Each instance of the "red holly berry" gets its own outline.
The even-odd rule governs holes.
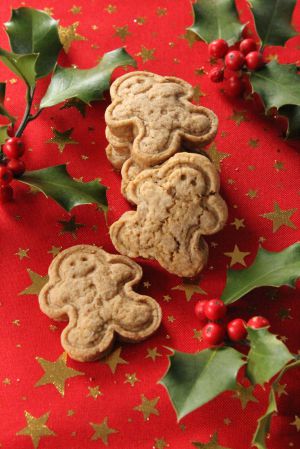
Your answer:
[[[218,67],[214,67],[209,73],[209,75],[208,75],[211,81],[217,83],[223,81],[224,77],[224,71],[223,69]]]
[[[208,301],[206,300],[200,300],[195,304],[195,308],[194,309],[196,317],[202,322],[207,322],[207,318],[204,311],[205,306]]]
[[[257,70],[263,66],[264,64],[264,60],[263,56],[260,52],[256,51],[252,51],[246,55],[246,64],[248,69],[251,70]]]
[[[217,323],[209,323],[204,326],[202,330],[202,334],[203,340],[207,343],[211,345],[217,345],[223,342],[225,335],[225,331],[224,327]]]
[[[211,57],[218,58],[223,58],[226,54],[228,50],[228,45],[226,41],[222,39],[216,39],[209,44],[208,48],[209,54]]]
[[[255,41],[254,40],[250,38],[246,38],[240,42],[239,48],[243,55],[245,55],[245,56],[249,53],[257,50],[257,46]]]
[[[211,320],[218,320],[224,317],[226,313],[226,306],[222,300],[218,299],[213,299],[206,302],[205,306],[204,311],[207,318]]]
[[[13,178],[13,174],[12,171],[5,166],[4,165],[0,165],[0,186],[6,186],[11,182]]]
[[[8,158],[12,158],[16,159],[20,157],[24,154],[25,148],[21,138],[15,137],[11,137],[4,143],[3,148],[2,147],[4,153]]]
[[[228,69],[235,71],[237,71],[241,69],[245,61],[245,59],[243,55],[240,51],[236,50],[232,50],[226,54],[225,60],[225,64]]]
[[[255,329],[258,328],[266,327],[270,325],[269,321],[264,317],[262,316],[254,316],[247,322],[247,326]]]
[[[231,341],[237,341],[245,339],[247,335],[246,324],[246,323],[243,319],[239,318],[238,318],[231,321],[227,324],[227,333]]]
[[[245,85],[242,80],[242,79],[235,75],[234,75],[229,78],[228,79],[226,83],[225,90],[226,94],[227,94],[232,97],[237,97],[241,95],[245,89]]]
[[[13,189],[11,186],[7,185],[5,186],[0,186],[0,203],[5,203],[11,201],[13,198]]]
[[[20,159],[11,159],[7,164],[7,168],[11,170],[16,177],[19,176],[20,176],[24,173],[26,166],[25,168],[25,163]]]

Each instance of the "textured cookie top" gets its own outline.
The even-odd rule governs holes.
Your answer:
[[[144,170],[128,183],[126,193],[129,200],[138,206],[135,212],[127,212],[116,222],[110,227],[110,234],[114,245],[120,253],[133,257],[155,258],[169,272],[186,277],[193,277],[202,269],[206,262],[207,256],[207,247],[201,236],[215,233],[222,229],[227,219],[227,206],[219,194],[219,176],[213,164],[204,155],[184,153],[178,153],[158,168]]]
[[[188,144],[203,145],[211,141],[216,135],[218,120],[214,113],[207,108],[193,105],[190,101],[193,95],[192,86],[177,77],[165,77],[148,72],[141,72],[137,71],[125,75],[117,79],[111,86],[111,93],[112,103],[106,110],[105,117],[107,125],[124,141],[124,132],[128,136],[128,127],[132,127],[132,144],[131,155],[136,162],[145,167],[159,164],[177,152],[182,143],[187,142]]]
[[[112,255],[96,247],[88,245],[78,245],[67,249],[60,253],[52,262],[49,268],[49,281],[40,292],[39,299],[41,310],[51,318],[58,319],[69,318],[69,323],[62,333],[62,345],[71,357],[80,361],[88,361],[98,359],[110,350],[116,333],[123,340],[135,342],[143,340],[154,332],[160,324],[161,318],[160,308],[154,299],[147,296],[140,295],[133,291],[132,287],[138,283],[142,276],[142,271],[139,265],[124,256]]]

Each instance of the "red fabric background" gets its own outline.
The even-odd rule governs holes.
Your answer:
[[[106,416],[109,427],[119,431],[108,437],[109,448],[144,449],[158,448],[183,449],[192,448],[191,441],[208,442],[213,432],[218,432],[220,445],[233,449],[249,449],[257,419],[266,409],[268,389],[256,388],[254,393],[259,402],[250,402],[245,410],[230,391],[178,422],[165,390],[157,382],[167,368],[166,345],[189,353],[205,347],[194,335],[193,329],[200,329],[192,310],[196,300],[203,296],[196,292],[188,303],[183,290],[172,290],[183,281],[165,272],[155,263],[141,261],[145,276],[139,290],[156,298],[163,308],[163,324],[157,334],[142,344],[122,346],[121,357],[129,363],[118,365],[114,375],[106,363],[77,363],[68,359],[67,365],[85,374],[66,381],[65,396],[60,395],[54,385],[34,386],[44,374],[36,356],[54,362],[61,354],[60,333],[65,325],[53,322],[40,312],[36,295],[18,295],[31,284],[27,269],[44,276],[52,259],[52,246],[65,248],[77,243],[94,243],[113,253],[104,216],[93,206],[78,207],[70,215],[40,194],[32,195],[25,186],[15,182],[15,202],[1,207],[0,218],[0,299],[1,335],[0,384],[0,447],[7,449],[32,449],[33,443],[29,436],[16,434],[26,426],[24,410],[37,418],[50,411],[46,425],[57,435],[40,438],[39,449],[89,449],[105,447],[101,439],[91,440],[94,431],[90,423],[102,423]],[[231,259],[223,253],[232,251],[235,245],[242,251],[251,253],[244,258],[247,265],[254,259],[260,241],[268,250],[279,250],[299,240],[300,213],[299,144],[284,142],[273,122],[257,113],[249,100],[228,100],[207,77],[195,74],[197,68],[209,69],[206,43],[196,42],[191,47],[184,37],[186,26],[191,25],[191,9],[189,0],[112,1],[113,8],[108,8],[109,2],[102,0],[33,0],[25,5],[42,9],[48,7],[64,27],[79,21],[77,31],[86,40],[74,41],[68,54],[60,57],[61,65],[75,64],[81,68],[88,68],[96,64],[103,53],[125,44],[129,53],[136,57],[139,69],[181,77],[200,89],[205,95],[199,100],[217,113],[220,123],[216,142],[218,150],[228,155],[221,164],[222,193],[228,203],[230,215],[228,224],[222,232],[208,239],[211,248],[208,266],[203,273],[199,284],[209,298],[220,294],[224,285],[226,269]],[[35,169],[61,163],[68,163],[68,171],[76,178],[83,177],[84,181],[100,178],[108,188],[109,224],[130,207],[120,194],[120,176],[113,171],[105,156],[104,111],[109,102],[108,95],[106,100],[90,107],[84,120],[75,109],[61,110],[57,107],[48,109],[26,129],[24,136],[28,150],[25,159],[28,169]],[[299,350],[299,291],[280,287],[274,300],[271,289],[260,289],[230,307],[230,316],[248,318],[255,313],[263,314],[270,319],[274,333],[287,337],[286,343],[292,352]],[[273,421],[268,449],[300,448],[300,434],[292,423],[299,412],[299,370],[288,374],[282,381],[286,385],[286,393],[279,398],[279,412]],[[21,117],[23,110],[24,89],[20,80],[1,67],[1,80],[8,80],[8,104],[12,112]],[[276,200],[283,210],[297,209],[291,217],[294,227],[283,226],[276,232],[272,232],[272,222],[261,215],[273,210]],[[290,40],[284,48],[269,48],[268,54],[278,54],[280,63],[300,61],[300,36]],[[53,136],[51,126],[60,131],[74,127],[72,136],[79,144],[69,145],[60,154],[57,145],[46,143]],[[134,408],[141,403],[141,394],[150,400],[159,398],[156,405],[157,414],[144,421],[142,413]],[[71,215],[82,225],[74,237],[69,233],[62,234],[60,220],[69,220]],[[1,4],[0,23],[9,19],[11,7],[20,7],[26,2],[6,1]],[[142,46],[153,50],[153,59],[143,62],[139,54]],[[116,35],[116,27],[126,26],[129,33],[124,42]],[[300,1],[293,19],[294,26],[300,31]],[[147,350],[156,347],[161,356],[152,361],[147,355]],[[103,394],[95,399],[89,395],[89,387],[97,386]],[[244,20],[249,18],[244,0],[237,3]],[[244,219],[245,227],[238,230],[231,224],[235,218]],[[126,382],[126,374],[134,374],[140,380],[133,386]],[[233,120],[234,111],[242,111],[244,119],[240,124]],[[2,46],[9,48],[3,26],[0,30]],[[16,254],[20,248],[27,251],[23,259]],[[45,79],[38,90],[40,94],[47,84]]]

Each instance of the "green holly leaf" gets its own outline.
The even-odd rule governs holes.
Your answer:
[[[7,110],[6,109],[4,105],[5,98],[6,84],[5,82],[0,82],[0,115],[2,115],[6,117],[13,123],[16,121],[15,117],[11,116]]]
[[[82,70],[75,68],[65,68],[57,66],[46,93],[41,102],[40,107],[43,108],[55,105],[72,98],[76,98],[87,104],[93,101],[102,99],[104,91],[109,88],[110,80],[112,73],[117,67],[131,65],[136,66],[135,60],[128,54],[124,48],[120,48],[105,54],[98,65],[90,69]]]
[[[94,203],[99,205],[104,208],[107,208],[106,187],[102,185],[96,180],[86,183],[74,181],[67,172],[66,165],[59,165],[39,170],[25,172],[18,180],[21,182],[34,187],[53,199],[65,209],[65,210],[70,211],[73,207],[84,204],[90,204]]]
[[[267,382],[289,362],[295,358],[289,351],[285,344],[277,338],[277,336],[269,332],[267,328],[256,329],[248,328],[248,337],[251,346],[248,355],[247,371],[247,376],[252,383],[253,384],[258,384],[262,385]]]
[[[7,138],[8,139],[9,137],[7,133],[8,125],[1,125],[0,128],[0,146],[4,144]]]
[[[26,7],[22,7],[17,9],[13,9],[10,21],[5,24],[7,33],[9,37],[12,50],[18,54],[30,54],[34,53],[38,55],[35,68],[36,70],[36,77],[40,78],[45,76],[52,71],[56,63],[59,53],[62,48],[58,33],[58,22],[44,12],[34,9]]]
[[[300,276],[300,243],[296,243],[278,252],[271,252],[259,247],[255,260],[250,267],[240,270],[236,270],[228,269],[226,283],[221,299],[227,304],[231,304],[252,290],[258,287],[267,286],[280,287],[278,286],[286,285],[291,287],[295,287],[295,282]]]
[[[255,23],[257,31],[261,39],[262,45],[284,45],[287,40],[297,34],[293,27],[291,25],[291,21],[294,9],[296,5],[296,0],[250,0]]]
[[[213,399],[221,393],[228,390],[234,390],[236,386],[236,377],[239,370],[245,363],[243,359],[244,355],[232,348],[228,347],[213,349],[206,349],[194,354],[185,353],[176,351],[169,357],[170,363],[168,370],[160,382],[167,390],[176,412],[179,420],[194,410]]]
[[[300,137],[300,107],[298,106],[290,105],[286,105],[282,107],[281,107],[278,112],[279,114],[286,117],[288,121],[288,126],[286,134],[286,137],[292,139],[299,139]]]
[[[9,52],[1,48],[0,49],[0,60],[13,72],[18,76],[24,80],[28,86],[32,88],[35,86],[36,76],[36,71],[35,67],[38,56],[38,54],[32,54],[20,55],[15,53]]]
[[[192,6],[193,9],[194,23],[187,29],[193,32],[203,40],[208,43],[216,39],[221,38],[227,41],[230,46],[239,40],[242,31],[245,25],[240,23],[234,0],[197,0]]]

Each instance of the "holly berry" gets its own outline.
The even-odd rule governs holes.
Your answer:
[[[209,323],[204,326],[202,330],[202,334],[203,340],[207,343],[211,345],[218,345],[222,343],[224,339],[225,335],[225,331],[224,327],[217,323]]]
[[[218,58],[223,58],[226,54],[228,50],[228,45],[226,41],[222,39],[216,39],[209,44],[208,48],[209,54],[211,57]]]
[[[222,68],[216,67],[209,72],[209,75],[208,75],[211,81],[217,83],[223,81],[224,77],[224,71]]]
[[[25,148],[21,138],[15,137],[10,137],[4,144],[2,148],[4,153],[7,157],[12,159],[16,159],[20,157],[24,154],[25,150]]]
[[[208,301],[205,305],[204,310],[206,317],[211,320],[218,320],[224,317],[226,313],[226,306],[222,300],[218,299],[213,299]]]
[[[241,95],[245,89],[245,85],[242,80],[242,79],[235,75],[229,77],[226,83],[225,90],[226,94],[227,94],[232,97],[237,97]]]
[[[246,64],[248,69],[251,70],[256,70],[260,68],[264,65],[264,60],[263,56],[260,52],[256,51],[252,51],[246,55]]]
[[[236,50],[232,50],[226,54],[225,61],[225,66],[229,69],[235,71],[237,71],[241,69],[245,61],[245,59],[243,55],[240,51]]]
[[[261,316],[254,316],[247,322],[247,326],[255,329],[269,326],[270,324],[268,320],[265,317]]]
[[[257,50],[257,46],[255,41],[254,40],[250,38],[245,38],[247,39],[243,39],[240,43],[239,48],[242,54],[246,56],[249,53]]]
[[[4,165],[0,165],[0,186],[6,186],[11,182],[13,178],[13,174],[12,171],[5,166]]]
[[[11,186],[7,185],[5,186],[0,186],[0,203],[5,203],[11,201],[13,198],[13,190]]]
[[[239,318],[238,318],[231,321],[227,324],[227,333],[231,341],[237,341],[245,339],[247,335],[246,324],[246,323],[243,319]]]
[[[206,300],[199,300],[195,305],[194,312],[195,310],[195,314],[199,321],[203,322],[207,322],[207,318],[204,311],[205,306],[208,301]]]
[[[24,172],[26,167],[25,168],[25,163],[20,159],[11,159],[7,164],[7,168],[11,170],[13,174],[17,177],[17,176],[21,176]]]

